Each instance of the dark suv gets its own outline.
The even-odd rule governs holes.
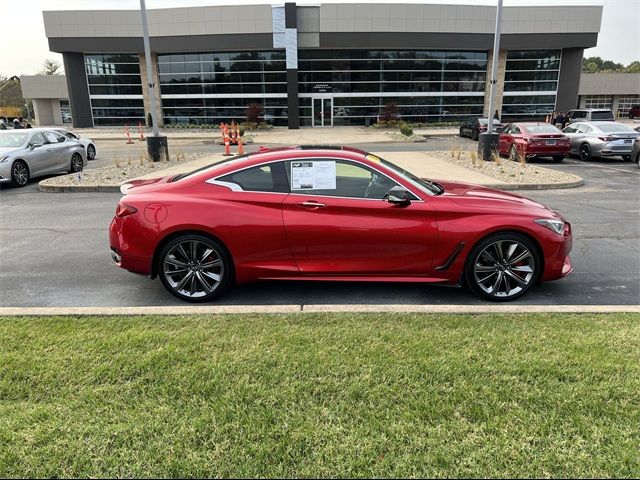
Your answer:
[[[598,121],[616,121],[612,110],[608,109],[575,109],[569,111],[565,117],[566,124],[569,124],[577,122]]]
[[[461,138],[465,136],[477,141],[479,138],[479,134],[487,131],[488,123],[488,118],[472,117],[465,120],[460,126],[459,133]],[[493,123],[495,126],[495,131],[500,132],[503,126],[500,121],[494,118]]]

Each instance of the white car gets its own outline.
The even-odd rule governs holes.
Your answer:
[[[67,137],[67,138],[75,140],[81,144],[84,148],[86,152],[86,156],[87,160],[92,160],[96,158],[96,154],[97,152],[95,144],[93,140],[87,138],[83,138],[76,134],[75,134],[68,130],[63,128],[56,128],[55,131]]]

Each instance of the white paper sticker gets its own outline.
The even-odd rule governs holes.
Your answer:
[[[291,169],[292,190],[336,190],[336,165],[335,161],[316,161],[314,162],[291,162]]]

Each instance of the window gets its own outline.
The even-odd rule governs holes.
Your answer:
[[[284,167],[282,163],[278,162],[265,165],[261,165],[236,172],[216,179],[216,181],[230,183],[238,186],[244,191],[289,193],[289,188],[284,173]]]
[[[575,111],[569,113],[571,114],[567,115],[571,118],[586,118],[587,116],[587,112],[583,110],[577,110]]]
[[[567,126],[563,131],[563,133],[576,133],[577,131],[577,129],[573,126]]]
[[[64,136],[56,133],[55,132],[47,131],[48,132],[44,132],[45,137],[49,143],[61,143],[65,141],[66,139]]]
[[[342,160],[337,160],[335,165],[336,185],[336,189],[304,189],[292,190],[293,193],[328,196],[355,198],[380,199],[384,199],[391,188],[399,184],[384,175],[365,166]],[[302,161],[306,163],[321,162],[328,162],[333,160],[327,159],[306,159]],[[287,162],[287,174],[291,179],[291,164],[299,162]]]
[[[47,142],[41,132],[38,132],[33,134],[29,142],[29,145],[35,145],[40,144],[38,145],[43,145]]]
[[[591,109],[600,109],[602,108],[611,109],[613,104],[613,97],[606,95],[590,95],[585,97],[585,103],[584,108]]]

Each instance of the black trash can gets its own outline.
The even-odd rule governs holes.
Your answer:
[[[169,153],[168,146],[167,137],[163,135],[159,135],[157,136],[147,136],[147,143],[148,155],[151,160],[155,162],[162,161],[169,161]]]

